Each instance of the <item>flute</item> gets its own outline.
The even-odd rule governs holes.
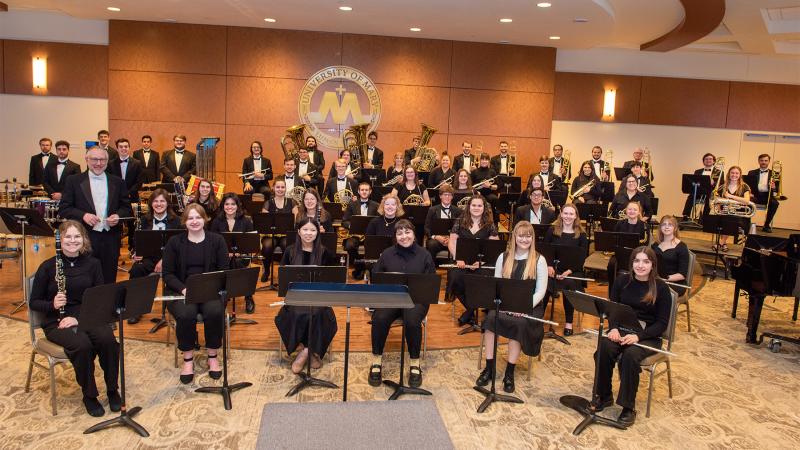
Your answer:
[[[634,343],[633,345],[652,351],[668,355],[673,357],[677,357],[678,355],[669,351],[649,346],[637,343]],[[598,331],[593,329],[584,329],[584,331],[598,336]],[[609,337],[605,332],[602,337]]]
[[[549,324],[555,326],[560,325],[556,322],[551,321],[544,319],[539,318],[528,315],[527,314],[504,311],[501,310],[500,312],[509,315],[518,317],[522,317],[528,319],[537,321],[542,323]]]

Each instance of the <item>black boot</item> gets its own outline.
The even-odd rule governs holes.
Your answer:
[[[476,381],[476,386],[487,386],[490,382],[493,376],[493,359],[487,359],[485,368],[483,370]]]
[[[508,363],[507,365],[505,374],[503,380],[503,390],[507,393],[513,393],[515,389],[514,376],[515,368],[515,364]]]
[[[252,314],[255,310],[255,305],[254,300],[252,296],[249,296],[245,298],[245,304],[246,310],[244,311],[248,314]]]

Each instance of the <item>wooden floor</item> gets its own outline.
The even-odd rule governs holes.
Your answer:
[[[255,320],[255,325],[234,324],[231,329],[231,343],[234,348],[272,350],[277,348],[279,335],[274,324],[274,318],[280,307],[269,307],[271,303],[280,301],[276,291],[263,290],[255,294],[256,310],[253,314],[244,314],[244,303],[242,298],[237,299],[237,311],[240,318]],[[459,336],[457,322],[453,319],[452,304],[431,305],[428,317],[427,344],[429,349],[443,349],[479,345],[480,333],[474,333]],[[27,321],[27,309],[23,308],[12,315],[14,304],[22,299],[22,295],[19,260],[4,260],[0,273],[0,315]],[[369,316],[363,309],[352,308],[351,313],[351,351],[367,351],[371,350]],[[161,316],[161,304],[155,303],[151,314],[146,315],[140,323],[125,327],[127,337],[144,340],[166,342],[167,332],[166,326],[153,334],[149,333],[152,324],[149,320]],[[346,312],[346,308],[335,308],[339,329],[333,344],[334,351],[343,350],[344,346]],[[607,286],[591,282],[586,292],[607,297]],[[390,333],[387,349],[399,346],[399,329]],[[563,307],[560,299],[556,303],[554,322],[563,323]],[[597,322],[588,316],[583,322],[584,326],[596,326]],[[464,310],[460,303],[456,302],[455,317],[457,318]],[[119,270],[118,280],[127,279],[127,274]],[[445,270],[439,270],[443,280],[442,299],[444,290]],[[701,277],[695,277],[695,287],[701,283]],[[576,329],[580,329],[576,313]],[[560,335],[562,331],[560,326],[555,329]],[[125,261],[124,267],[130,267],[130,263]],[[259,283],[259,287],[267,285]]]

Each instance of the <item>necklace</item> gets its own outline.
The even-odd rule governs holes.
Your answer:
[[[397,221],[397,217],[393,218],[391,221],[391,222],[386,220],[386,219],[385,215],[383,218],[385,223],[386,228],[387,227],[391,224],[392,224]]]

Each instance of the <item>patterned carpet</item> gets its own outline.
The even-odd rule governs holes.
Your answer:
[[[478,374],[475,348],[429,352],[424,364],[426,389],[430,389],[456,449],[501,448],[595,448],[614,449],[637,448],[800,448],[800,350],[786,343],[779,354],[743,344],[746,301],[737,320],[729,318],[732,283],[718,280],[708,284],[692,301],[693,333],[686,333],[686,314],[679,315],[679,336],[673,348],[680,356],[673,363],[674,399],[668,399],[666,378],[657,379],[651,419],[644,418],[647,381],[642,380],[638,402],[640,415],[635,426],[624,432],[594,425],[577,438],[570,434],[580,416],[559,404],[559,396],[572,393],[587,396],[591,393],[593,340],[587,335],[571,337],[571,347],[549,339],[543,346],[543,361],[534,361],[532,382],[526,381],[527,360],[523,358],[517,371],[517,393],[526,403],[522,405],[495,404],[481,416],[474,411],[483,398],[471,388]],[[276,352],[235,350],[231,362],[230,382],[251,381],[254,386],[234,394],[232,411],[224,411],[220,396],[194,393],[192,388],[180,385],[172,361],[172,349],[160,344],[127,340],[128,405],[144,407],[137,419],[152,435],[143,439],[123,428],[83,436],[82,430],[99,421],[86,415],[70,368],[57,370],[58,416],[50,416],[47,372],[35,369],[31,394],[23,392],[29,352],[27,323],[2,318],[0,322],[0,359],[6,378],[0,389],[0,449],[35,448],[254,448],[263,405],[268,402],[300,402],[340,401],[342,390],[308,389],[295,399],[284,396],[296,379],[285,366],[279,366]],[[355,401],[386,400],[390,391],[385,388],[371,388],[367,383],[368,354],[352,354],[349,399]],[[762,329],[782,330],[798,336],[800,328],[790,322],[790,299],[781,299],[765,308]],[[317,376],[341,383],[343,369],[341,352]],[[397,353],[388,355],[384,367],[385,377],[397,378]],[[204,371],[196,380],[197,385],[215,384]],[[607,414],[616,416],[619,407],[613,407]],[[206,368],[203,357],[197,371]]]

